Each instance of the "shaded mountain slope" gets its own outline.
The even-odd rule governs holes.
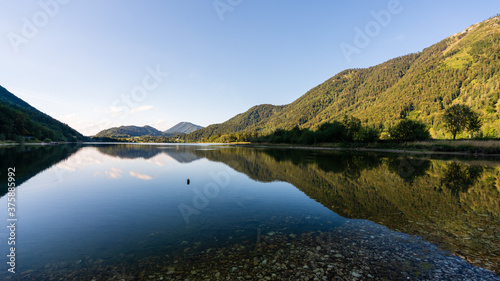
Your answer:
[[[18,140],[24,137],[30,137],[42,140],[48,138],[54,141],[75,141],[80,140],[84,137],[80,133],[63,123],[36,109],[4,88],[0,86],[0,140],[4,139],[11,140]]]

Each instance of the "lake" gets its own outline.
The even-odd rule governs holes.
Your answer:
[[[0,278],[7,280],[186,280],[358,280],[500,280],[500,161],[496,158],[421,155],[255,147],[159,144],[86,144],[74,145],[2,147],[0,151],[1,164],[0,213],[4,226],[15,222],[15,230],[0,227],[0,248],[3,264]],[[15,168],[15,197],[14,216],[8,216],[8,168]],[[8,264],[11,250],[8,242],[13,232],[15,241],[15,265]],[[14,266],[15,274],[7,271]]]

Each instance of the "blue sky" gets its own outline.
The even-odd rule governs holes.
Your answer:
[[[257,104],[288,104],[315,86],[345,69],[372,66],[392,58],[421,50],[473,24],[500,13],[500,1],[430,1],[408,0],[360,1],[211,0],[203,1],[187,0],[153,1],[42,0],[38,1],[0,1],[0,85],[40,110],[66,123],[87,136],[112,126],[127,125],[151,125],[163,131],[179,122],[186,121],[204,126],[223,122]]]

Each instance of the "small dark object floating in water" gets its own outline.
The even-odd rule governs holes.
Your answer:
[[[190,183],[190,180],[188,178],[187,180],[187,185],[191,184]]]

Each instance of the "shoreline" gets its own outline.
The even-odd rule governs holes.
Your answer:
[[[183,145],[187,144],[194,145],[223,146],[245,147],[260,148],[296,149],[309,150],[351,151],[358,152],[380,152],[406,154],[435,155],[451,155],[462,156],[485,157],[500,157],[500,152],[491,153],[483,152],[479,152],[476,150],[483,150],[488,148],[479,146],[475,147],[476,151],[459,151],[449,147],[449,151],[438,150],[439,143],[429,145],[429,148],[420,148],[416,147],[402,148],[364,147],[352,147],[330,146],[325,146],[282,144],[278,144],[264,143],[260,144],[254,143],[164,143],[165,144],[172,144]],[[74,143],[70,142],[48,143],[25,143],[6,142],[0,143],[0,147],[4,146],[8,147],[24,145],[33,146],[54,146],[64,144],[101,144],[100,142],[82,142]],[[102,144],[131,144],[146,145],[153,144],[158,145],[163,143],[132,143],[112,142],[103,142]],[[494,141],[498,142],[500,151],[500,141]]]
[[[25,145],[42,146],[53,146],[63,144],[78,144],[80,143],[64,142],[59,142],[57,143],[0,143],[0,146],[15,146]]]
[[[373,152],[381,152],[409,154],[437,155],[452,155],[463,156],[486,157],[500,157],[500,153],[481,153],[466,151],[468,152],[456,151],[439,151],[428,149],[419,149],[415,148],[411,149],[383,148],[354,147],[332,147],[324,146],[326,147],[318,146],[296,146],[290,145],[270,144],[228,144],[231,145],[241,147],[268,148],[296,149],[313,150],[320,150],[343,151]]]

